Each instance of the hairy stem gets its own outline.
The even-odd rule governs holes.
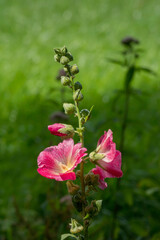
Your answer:
[[[85,207],[86,197],[85,190],[84,173],[84,162],[82,161],[80,165],[80,179],[81,183],[82,199],[82,217],[84,218],[86,214],[85,211]],[[81,117],[80,112],[77,101],[75,99],[74,102],[76,109],[76,113],[78,120],[79,129],[79,133],[80,141],[82,145],[83,148],[84,145],[84,138],[82,125],[81,121]],[[88,225],[85,220],[83,220],[84,230],[84,239],[87,240],[88,240]],[[71,75],[71,78],[73,94],[74,96],[75,90],[73,79]]]

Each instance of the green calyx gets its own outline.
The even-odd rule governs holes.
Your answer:
[[[98,153],[94,151],[89,154],[89,159],[90,157],[91,162],[95,163],[100,160],[102,160],[105,156],[106,155],[102,153]]]
[[[73,125],[69,125],[63,124],[65,127],[58,130],[58,132],[63,133],[61,134],[65,134],[69,137],[73,137],[74,136],[74,132],[75,132],[73,127],[71,126]]]

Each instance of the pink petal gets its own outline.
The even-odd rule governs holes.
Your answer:
[[[97,150],[99,153],[105,153],[107,154],[108,152],[108,159],[110,159],[110,153],[111,155],[115,154],[116,147],[115,142],[114,144],[112,140],[113,140],[112,132],[109,128],[108,132],[105,132],[103,136],[99,139],[98,143]]]
[[[91,170],[95,175],[99,175],[99,189],[100,187],[103,191],[106,187],[107,189],[107,184],[104,180],[104,177],[102,169],[98,167],[95,168]]]
[[[107,178],[113,178],[118,177],[116,178],[122,177],[123,173],[121,169],[121,152],[117,150],[116,153],[115,157],[114,157],[113,161],[107,163],[103,161],[100,162],[100,165],[104,168],[102,169],[104,172],[104,177]]]
[[[98,147],[100,145],[104,146],[103,145],[107,144],[106,141],[111,141],[112,143],[113,138],[112,134],[113,136],[113,134],[111,130],[110,129],[106,132],[105,130],[104,135],[101,136],[98,142]]]
[[[41,168],[47,168],[51,169],[49,168],[56,169],[54,170],[58,172],[59,170],[60,172],[60,168],[58,160],[57,162],[56,160],[53,156],[53,153],[55,153],[56,147],[49,147],[47,148],[39,154],[37,161],[38,163],[38,167]]]
[[[58,181],[73,180],[77,179],[76,178],[76,174],[73,172],[68,172],[61,174],[57,175],[52,172],[52,169],[46,168],[38,168],[37,170],[39,174],[43,176],[44,177],[51,179],[54,179]]]

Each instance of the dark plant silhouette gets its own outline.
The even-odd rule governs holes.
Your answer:
[[[122,39],[121,44],[123,45],[123,49],[121,52],[122,59],[113,59],[109,58],[109,61],[115,64],[117,64],[125,68],[126,68],[126,70],[124,78],[124,83],[123,90],[121,90],[117,91],[117,94],[115,98],[114,103],[114,105],[122,94],[124,95],[124,102],[123,113],[121,123],[121,133],[120,138],[119,149],[122,154],[124,154],[124,149],[125,135],[128,123],[128,119],[130,104],[130,99],[131,95],[139,94],[139,90],[135,89],[132,87],[132,83],[137,74],[142,71],[147,73],[149,74],[156,75],[154,71],[148,67],[142,66],[137,63],[140,56],[140,53],[143,52],[143,49],[139,48],[140,41],[135,38],[129,36]],[[111,239],[115,239],[115,231],[116,227],[117,217],[119,210],[119,206],[115,196],[114,202],[113,219],[111,230]],[[121,178],[120,180],[120,177],[117,181],[115,192],[116,193],[120,187]]]

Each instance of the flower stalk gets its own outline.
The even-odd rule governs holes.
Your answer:
[[[54,179],[57,181],[67,181],[66,185],[67,185],[68,192],[72,197],[72,202],[75,208],[82,215],[83,226],[74,219],[71,219],[70,230],[70,234],[63,234],[61,238],[63,240],[70,236],[78,240],[88,240],[89,235],[88,230],[90,224],[93,219],[100,211],[102,203],[102,200],[94,200],[90,201],[86,198],[91,194],[89,193],[93,191],[97,192],[97,188],[103,189],[107,188],[106,178],[122,177],[121,164],[121,153],[117,150],[114,142],[113,141],[112,131],[110,129],[99,139],[96,150],[89,154],[86,153],[87,149],[84,146],[84,125],[90,118],[93,107],[93,105],[90,110],[86,109],[79,110],[79,102],[84,99],[81,92],[82,86],[80,82],[75,82],[74,80],[75,76],[79,71],[77,64],[69,65],[69,64],[73,59],[73,57],[66,47],[55,49],[55,54],[54,59],[63,65],[66,75],[61,77],[61,84],[66,87],[69,87],[72,91],[73,103],[63,103],[64,113],[69,115],[74,114],[78,121],[78,126],[76,129],[71,125],[60,123],[56,123],[48,127],[50,133],[64,139],[63,142],[58,144],[58,146],[51,146],[40,153],[38,157],[38,173],[47,178]],[[85,176],[84,174],[84,164],[88,163],[88,158],[95,167],[89,171]],[[79,135],[80,141],[75,145],[73,139],[75,133]],[[73,181],[80,177],[80,184],[75,184]],[[80,170],[76,171],[76,174],[74,171],[78,164],[80,164]]]

